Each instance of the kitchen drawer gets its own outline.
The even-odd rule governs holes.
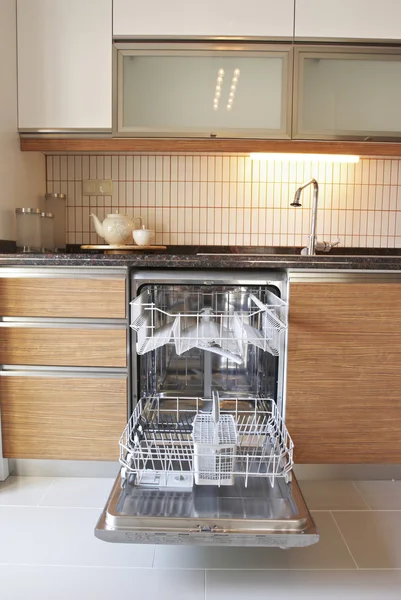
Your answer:
[[[0,315],[4,317],[55,317],[78,318],[126,318],[126,312],[125,277],[106,278],[58,277],[0,277]]]
[[[77,327],[62,327],[58,324],[53,327],[12,326],[7,325],[0,328],[0,364],[15,365],[69,366],[92,367],[127,367],[127,337],[125,325],[121,328],[102,326],[93,327],[81,325]]]
[[[55,459],[88,460],[118,460],[118,441],[127,419],[127,381],[125,375],[114,375],[96,376],[92,374],[72,373],[44,373],[18,372],[2,372],[0,378],[0,395],[2,426],[3,454],[5,458]]]
[[[377,283],[329,283],[325,281],[320,283],[291,283],[290,294],[290,310],[292,326],[305,327],[310,333],[339,331],[365,333],[392,333],[396,331],[401,332],[401,282]]]

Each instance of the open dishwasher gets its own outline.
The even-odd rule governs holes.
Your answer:
[[[286,273],[268,271],[252,274],[242,272],[170,271],[134,272],[131,283],[132,375],[132,403],[129,420],[120,440],[120,472],[95,531],[96,537],[112,542],[292,547],[312,545],[320,538],[293,474],[293,443],[285,425],[285,384],[288,308],[287,296],[288,284]]]

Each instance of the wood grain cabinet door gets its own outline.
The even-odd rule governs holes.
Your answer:
[[[61,459],[82,460],[118,460],[118,442],[126,423],[127,415],[127,382],[125,376],[103,377],[77,375],[67,376],[62,374],[52,375],[4,374],[0,375],[0,396],[2,423],[3,455],[7,458]]]
[[[13,365],[48,366],[113,367],[127,367],[127,336],[125,326],[120,328],[79,326],[74,328],[62,327],[56,325],[52,327],[37,327],[33,326],[25,327],[0,327],[0,364]]]
[[[4,317],[24,317],[89,318],[96,319],[119,318],[124,319],[126,314],[125,277],[109,278],[105,277],[97,279],[93,278],[43,277],[0,277],[0,315]]]
[[[401,463],[401,283],[322,283],[291,283],[286,422],[295,444],[295,462],[302,463]]]

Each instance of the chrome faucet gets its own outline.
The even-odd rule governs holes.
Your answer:
[[[294,207],[300,207],[303,205],[300,203],[301,193],[303,189],[313,184],[313,197],[311,221],[311,230],[308,247],[302,250],[300,254],[315,255],[317,251],[329,252],[333,247],[338,245],[341,239],[338,239],[336,243],[318,242],[316,238],[317,213],[319,189],[318,183],[316,179],[313,178],[303,184],[296,190],[293,202],[290,205]]]

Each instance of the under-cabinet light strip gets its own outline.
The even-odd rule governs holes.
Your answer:
[[[302,161],[314,161],[328,163],[359,163],[359,156],[352,155],[310,154],[304,154],[300,153],[298,154],[282,153],[250,153],[250,160],[264,160],[287,161],[291,160]]]

